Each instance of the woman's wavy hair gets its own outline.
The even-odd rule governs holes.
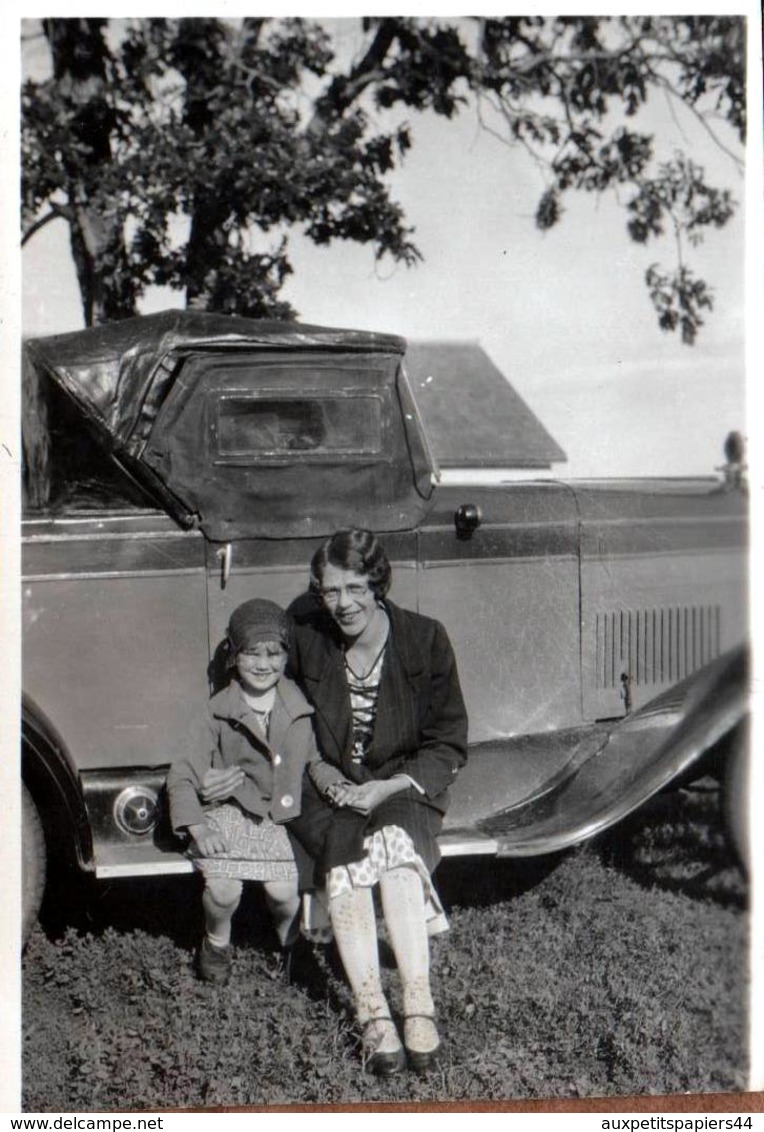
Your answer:
[[[338,531],[328,538],[316,552],[311,562],[310,592],[320,598],[324,570],[328,563],[340,569],[352,571],[367,577],[369,586],[378,601],[384,598],[390,588],[392,570],[385,551],[377,537],[371,531],[357,528],[346,528]]]

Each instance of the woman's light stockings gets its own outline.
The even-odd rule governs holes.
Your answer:
[[[439,1043],[436,1027],[431,1020],[434,1013],[429,974],[429,946],[426,926],[424,893],[421,878],[416,870],[406,865],[383,872],[380,878],[380,891],[383,910],[402,983],[406,1046],[421,1052],[428,1052],[436,1048]]]
[[[390,1017],[390,1011],[381,983],[377,935],[372,890],[367,887],[357,887],[333,897],[329,903],[330,916],[335,939],[354,998],[358,1020],[363,1025],[375,1018]],[[375,1051],[382,1053],[395,1051],[400,1048],[400,1040],[393,1023],[375,1026]]]

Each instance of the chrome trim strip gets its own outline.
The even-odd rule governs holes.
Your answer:
[[[197,531],[184,531],[179,529],[167,531],[153,531],[147,530],[132,532],[128,531],[112,532],[97,530],[85,533],[37,534],[22,536],[21,544],[33,545],[43,543],[53,543],[123,541],[154,541],[180,538],[185,539],[195,538],[198,540],[204,537]]]
[[[624,561],[643,560],[650,558],[689,557],[698,560],[700,551],[704,557],[725,555],[739,557],[747,552],[746,544],[740,543],[712,547],[708,546],[693,547],[686,546],[670,550],[651,549],[647,552],[643,550],[627,551],[615,551],[604,554],[594,554],[582,547],[582,558],[585,566],[601,563],[610,563],[616,561]]]
[[[439,568],[468,567],[473,568],[486,565],[492,566],[536,563],[543,557],[552,559],[556,562],[565,561],[578,561],[578,556],[569,552],[551,555],[521,556],[501,558],[429,559],[422,561],[420,565],[423,570]],[[587,566],[597,563],[610,563],[616,561],[645,560],[645,552],[636,551],[632,553],[621,552],[595,556],[590,554],[584,554],[584,561]],[[687,547],[675,550],[651,550],[650,558],[689,557],[697,558],[697,550]],[[703,547],[704,556],[735,554],[737,548],[730,546],[714,547]]]
[[[478,530],[480,534],[488,532],[496,532],[508,535],[525,532],[529,530],[542,532],[550,530],[561,530],[567,533],[577,534],[577,523],[575,519],[562,517],[549,519],[516,521],[508,520],[481,520]],[[422,535],[427,537],[438,535],[454,536],[454,523],[452,519],[445,522],[433,522],[422,526],[418,532]]]
[[[297,563],[281,566],[276,564],[260,565],[253,563],[242,565],[238,562],[230,575],[233,579],[252,574],[260,575],[267,574],[298,574],[307,578],[309,563]],[[393,558],[392,565],[395,570],[404,569],[416,570],[417,562],[413,559],[406,560]],[[207,571],[210,576],[217,577],[221,571],[218,563],[212,566],[207,562]]]
[[[700,516],[619,517],[610,519],[602,518],[584,518],[580,521],[562,516],[548,519],[519,521],[509,519],[492,521],[488,519],[480,522],[479,532],[493,531],[511,533],[529,530],[542,531],[549,529],[570,529],[579,528],[587,534],[602,527],[625,527],[630,529],[636,526],[668,526],[695,525],[706,529],[709,525],[724,524],[736,524],[742,527],[746,526],[745,517],[740,515],[713,515],[707,518]],[[446,534],[453,534],[453,521],[426,522],[418,531],[423,535]]]
[[[194,872],[193,863],[189,860],[177,857],[173,859],[138,862],[110,863],[96,864],[95,875],[98,880],[147,876],[172,875],[184,875]],[[484,855],[497,856],[500,842],[494,838],[483,837],[478,834],[450,834],[446,831],[438,838],[442,857],[474,856]]]
[[[543,468],[527,467],[523,469],[500,468],[496,469],[463,468],[457,469],[441,468],[437,478],[431,474],[431,482],[438,487],[491,487],[511,483],[531,483],[544,482],[548,479],[558,480],[558,475],[551,470],[547,471]]]
[[[495,838],[482,837],[478,835],[450,835],[445,831],[438,840],[440,850],[442,858],[464,856],[486,855],[497,856],[499,849],[499,843]]]
[[[194,872],[192,861],[176,859],[165,861],[161,860],[139,863],[96,864],[95,875],[98,880],[147,876],[172,875],[184,875]],[[451,837],[447,832],[439,840],[441,854],[443,858],[451,857],[484,855],[497,856],[499,849],[499,843],[496,839],[469,835]]]
[[[70,573],[32,574],[22,574],[21,581],[26,582],[64,581],[82,579],[114,579],[143,577],[147,578],[189,575],[199,575],[205,568],[201,565],[194,567],[143,571],[139,570],[129,571],[94,571]]]
[[[555,562],[567,561],[578,562],[578,556],[572,553],[562,553],[551,555],[542,554],[531,556],[470,558],[458,559],[425,559],[420,564],[420,568],[424,570],[443,568],[475,568],[481,566],[508,566],[520,564],[537,563],[540,558],[546,558]]]
[[[581,521],[582,528],[588,531],[602,527],[670,526],[672,528],[683,525],[695,525],[705,527],[718,524],[735,524],[746,527],[746,518],[743,514],[733,515],[713,514],[706,517],[701,515],[689,516],[620,516],[611,518],[584,516]]]
[[[99,523],[140,522],[144,523],[148,519],[160,520],[167,523],[171,522],[164,511],[146,508],[142,510],[96,512],[76,516],[32,515],[25,515],[22,519],[22,526],[38,526],[53,525],[58,526],[91,524],[95,522]]]
[[[170,861],[157,861],[133,864],[116,864],[96,865],[95,873],[96,879],[104,879],[125,878],[143,876],[186,874],[194,872],[191,861],[179,860]]]

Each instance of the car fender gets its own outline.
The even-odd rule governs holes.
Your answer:
[[[39,812],[47,838],[55,841],[57,847],[74,859],[81,869],[88,871],[93,869],[93,853],[91,831],[78,774],[73,760],[60,734],[39,706],[28,694],[24,693],[22,699],[21,735],[22,743],[22,777]]]
[[[738,725],[748,711],[748,651],[742,646],[734,648],[601,733],[596,744],[582,743],[574,749],[563,770],[531,796],[476,823],[481,836],[497,841],[496,852],[503,856],[536,856],[561,850],[593,837],[618,822],[687,771],[704,753]]]

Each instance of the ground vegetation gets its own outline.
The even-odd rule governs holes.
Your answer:
[[[745,878],[724,843],[715,790],[694,790],[661,797],[618,831],[558,859],[527,862],[458,861],[442,865],[438,881],[448,907],[452,930],[433,945],[433,981],[446,1053],[441,1071],[420,1079],[409,1072],[384,1082],[363,1074],[347,988],[332,949],[319,949],[288,985],[259,901],[251,894],[237,921],[233,981],[222,991],[199,982],[193,972],[193,950],[201,925],[195,879],[111,885],[96,897],[48,909],[24,955],[23,1084],[25,1111],[141,1111],[203,1107],[455,1101],[742,1090],[746,1083],[747,927]],[[384,969],[394,1008],[400,1006],[392,962]]]

